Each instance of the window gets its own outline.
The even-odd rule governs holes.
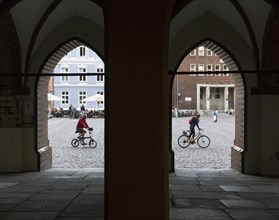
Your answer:
[[[80,47],[80,57],[85,57],[85,47],[81,46],[83,47]]]
[[[209,49],[207,49],[207,56],[212,56],[213,54],[213,52]]]
[[[215,71],[221,71],[220,64],[215,64]],[[215,76],[220,76],[222,74],[215,74]]]
[[[97,81],[99,82],[103,82],[104,80],[104,76],[102,75],[97,75]]]
[[[103,82],[104,80],[104,76],[102,75],[97,75],[97,82]],[[104,69],[102,68],[97,68],[97,73],[103,73],[104,71]]]
[[[68,75],[62,75],[61,77],[61,81],[64,82],[68,82],[69,80]],[[62,67],[61,69],[61,73],[64,74],[64,73],[67,74],[69,73],[69,71],[68,67]]]
[[[207,64],[206,67],[206,71],[211,72],[209,71],[213,71],[213,69],[212,64]],[[214,74],[207,74],[207,76],[211,76]]]
[[[195,49],[190,52],[190,56],[196,56],[196,49]]]
[[[196,72],[196,64],[190,64],[190,72]],[[196,76],[196,74],[190,74],[190,76]]]
[[[204,72],[204,64],[198,64],[198,71],[200,72]],[[198,74],[198,76],[204,76],[204,74]]]
[[[97,92],[97,94],[104,95],[104,93],[102,92]],[[103,101],[101,101],[100,104],[103,104]]]
[[[206,49],[202,46],[198,48],[198,56],[204,56],[204,51],[205,53],[204,49]]]
[[[198,64],[198,71],[200,72],[204,71],[204,64]]]
[[[102,68],[97,68],[97,73],[103,73],[104,71],[104,69]]]
[[[79,81],[82,82],[86,82],[86,75],[80,75],[79,77]],[[85,68],[79,68],[79,73],[86,73],[87,71],[87,69]]]
[[[86,101],[81,101],[87,97],[87,95],[85,91],[80,91],[79,94],[79,104],[86,104]]]
[[[190,72],[196,72],[196,64],[190,64]]]
[[[61,101],[63,105],[64,104],[69,104],[69,92],[67,91],[62,91],[62,95],[61,96],[63,100]]]
[[[215,91],[215,99],[220,99],[220,88],[216,88]]]

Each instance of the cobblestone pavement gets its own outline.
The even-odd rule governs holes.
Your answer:
[[[182,130],[189,130],[189,122],[190,117],[180,118],[173,118],[173,133],[172,142],[173,150],[175,154],[175,167],[178,168],[226,168],[230,167],[231,161],[231,146],[233,145],[234,137],[234,116],[222,115],[218,117],[218,122],[213,124],[212,117],[201,117],[199,125],[204,131],[204,134],[210,138],[211,142],[210,146],[204,149],[200,148],[197,144],[191,145],[187,148],[180,148],[177,142],[178,138],[182,133]]]
[[[211,143],[209,147],[205,149],[199,148],[197,144],[191,145],[185,149],[178,147],[177,140],[183,130],[188,129],[188,123],[189,117],[177,118],[173,118],[173,137],[172,139],[173,149],[175,153],[175,168],[226,168],[230,167],[230,149],[233,143],[234,135],[234,116],[220,116],[217,123],[213,123],[211,117],[201,117],[200,127],[204,129],[204,133],[211,138]],[[104,119],[99,118],[87,119],[88,124],[94,128],[93,135],[98,144],[96,148],[91,148],[87,145],[74,148],[71,145],[71,140],[77,136],[74,132],[77,121],[77,119],[61,118],[48,119],[49,125],[49,138],[50,144],[53,148],[53,167],[68,168],[100,168],[104,167]]]
[[[77,119],[61,118],[53,118],[48,120],[49,126],[49,136],[50,146],[52,146],[53,154],[53,167],[68,168],[97,168],[104,167],[104,119],[99,118],[87,119],[87,122],[89,126],[93,127],[93,136],[97,143],[97,148],[91,148],[87,145],[84,146],[80,145],[75,148],[71,146],[71,140],[77,137],[77,134],[75,132],[75,128],[77,123]]]

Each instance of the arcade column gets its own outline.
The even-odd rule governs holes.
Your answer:
[[[106,115],[105,134],[105,218],[111,220],[129,220],[151,220],[158,219],[163,220],[169,218],[168,171],[168,93],[168,40],[171,11],[171,1],[163,0],[139,0],[105,0],[104,10],[105,14],[105,61],[106,65],[105,106]]]

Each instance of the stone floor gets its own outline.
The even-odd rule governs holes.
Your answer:
[[[230,169],[187,169],[181,168],[176,170],[176,174],[170,174],[170,220],[203,219],[259,219],[263,220],[272,219],[279,219],[279,179],[246,175],[242,175],[235,171]],[[104,218],[104,176],[103,169],[99,168],[87,169],[62,169],[55,168],[42,172],[23,173],[13,174],[0,174],[0,220],[13,219],[19,220],[24,219],[30,220],[37,219],[43,219],[47,220],[56,219],[62,220],[69,219],[73,220],[86,219],[100,220]]]

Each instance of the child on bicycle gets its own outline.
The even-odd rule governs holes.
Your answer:
[[[87,117],[85,113],[83,116],[81,116],[76,126],[76,130],[79,132],[82,145],[86,145],[86,143],[84,143],[84,135],[86,132],[85,128],[88,129],[90,128],[86,121],[86,117]]]
[[[199,130],[201,130],[199,126],[200,116],[200,115],[198,112],[194,117],[193,115],[193,119],[191,119],[190,129],[190,133],[189,136],[188,136],[191,141],[191,143],[196,143],[194,142],[195,132],[195,126],[197,126]],[[192,140],[191,138],[192,135]]]

